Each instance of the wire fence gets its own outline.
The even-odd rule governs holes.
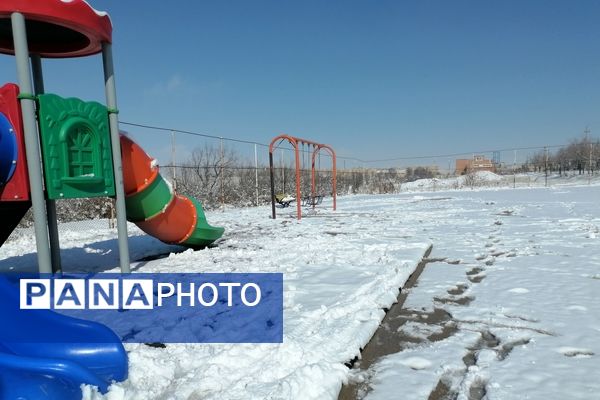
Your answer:
[[[570,144],[511,148],[482,151],[369,160],[337,155],[337,193],[341,195],[354,194],[381,194],[420,190],[436,190],[486,186],[497,187],[525,187],[557,185],[572,181],[593,183],[597,181],[600,164],[600,141],[586,137]],[[199,199],[207,210],[223,209],[228,206],[245,207],[268,204],[271,200],[268,144],[192,131],[120,121],[123,130],[143,147],[146,152],[156,158],[164,176],[178,192]],[[114,200],[107,198],[87,199],[62,200],[57,202],[57,212],[60,223],[78,221],[79,228],[86,229],[86,220],[91,230],[102,224],[112,229],[114,218]],[[279,143],[274,152],[274,177],[275,193],[290,194],[295,192],[295,163],[293,150],[288,143]],[[316,194],[325,197],[332,195],[332,158],[324,152],[315,160],[316,176]],[[302,193],[309,194],[311,179],[311,148],[300,149],[300,184]],[[500,175],[493,179],[480,179],[472,173],[479,169],[475,160],[488,161],[490,166],[483,168]],[[32,222],[30,214],[23,219],[21,229],[30,226]]]

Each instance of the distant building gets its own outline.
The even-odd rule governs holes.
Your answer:
[[[495,172],[496,170],[495,164],[490,160],[485,158],[483,155],[474,155],[472,159],[457,159],[455,172],[458,176],[458,174],[464,174],[472,172],[482,171],[486,171]]]
[[[437,176],[440,175],[440,169],[438,165],[432,165],[424,167],[429,170],[433,175],[433,176]]]

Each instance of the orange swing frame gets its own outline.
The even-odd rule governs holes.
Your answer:
[[[277,146],[274,144],[286,140],[292,145],[295,155],[296,194],[297,212],[297,217],[298,221],[302,218],[301,199],[300,156],[299,144],[304,144],[312,146],[311,179],[311,194],[314,203],[316,187],[316,180],[315,161],[317,156],[322,149],[326,150],[331,155],[333,164],[332,175],[332,186],[333,210],[336,211],[336,154],[332,147],[328,145],[319,143],[309,140],[288,135],[283,134],[274,138],[271,142],[269,148],[269,157],[270,171],[271,189],[272,219],[276,218],[275,196],[273,152]]]

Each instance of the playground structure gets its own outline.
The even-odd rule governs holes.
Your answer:
[[[65,198],[115,196],[121,272],[130,272],[121,159],[120,153],[115,81],[112,54],[112,24],[107,14],[98,12],[81,0],[71,2],[8,0],[0,4],[0,22],[3,34],[0,38],[0,52],[16,56],[18,82],[18,92],[4,97],[4,106],[19,111],[9,116],[12,128],[2,134],[5,138],[16,133],[17,138],[23,137],[25,158],[12,158],[18,169],[26,168],[28,172],[30,199],[13,199],[21,203],[19,209],[24,214],[30,200],[33,209],[37,256],[39,271],[45,273],[61,271],[55,200]],[[45,94],[41,58],[64,58],[90,56],[102,52],[107,106]],[[12,200],[2,196],[0,215],[9,214],[5,207],[15,208],[15,204],[5,205]],[[3,237],[8,235],[15,226],[16,217],[10,226],[3,226]],[[18,120],[22,120],[22,132],[18,132],[19,126]],[[8,175],[8,181],[17,179]],[[4,107],[0,112],[7,115]]]
[[[223,229],[209,226],[199,201],[175,194],[163,180],[154,161],[148,157],[136,157],[141,150],[138,146],[128,146],[127,151],[134,149],[137,154],[122,153],[117,116],[116,94],[112,53],[112,24],[107,14],[94,10],[83,0],[67,2],[56,0],[30,2],[22,0],[7,0],[0,5],[0,53],[14,54],[17,61],[19,85],[9,84],[0,89],[0,155],[0,215],[5,222],[0,228],[0,245],[4,242],[29,208],[33,207],[38,266],[41,273],[61,271],[60,250],[55,201],[70,198],[115,197],[121,272],[130,272],[127,238],[127,218],[137,224],[146,232],[166,242],[197,248],[211,244],[223,234]],[[53,58],[84,57],[102,52],[107,105],[44,93],[41,57]],[[124,190],[123,175],[128,176],[129,191]],[[139,176],[143,176],[149,181],[140,182]],[[127,162],[124,166],[122,156]]]
[[[0,88],[0,228],[0,247],[17,226],[28,209],[32,206],[39,273],[61,272],[60,251],[55,201],[70,198],[115,197],[120,267],[123,273],[130,272],[127,232],[127,218],[139,225],[141,229],[163,241],[198,248],[209,245],[223,235],[223,228],[209,226],[200,202],[175,193],[162,177],[156,164],[139,146],[119,132],[112,48],[112,24],[108,14],[94,10],[85,0],[3,0],[0,4],[0,53],[16,56],[18,85],[9,83]],[[34,398],[81,399],[80,384],[92,384],[105,393],[111,381],[127,379],[127,356],[118,337],[105,326],[62,316],[48,310],[20,311],[18,285],[0,275],[0,320],[9,326],[0,331],[0,398]],[[62,58],[91,56],[102,53],[106,99],[106,105],[45,93],[41,58]],[[30,342],[24,344],[19,332],[29,332]]]
[[[333,209],[335,212],[336,208],[336,154],[332,147],[328,145],[319,143],[309,140],[283,134],[274,138],[271,142],[269,148],[270,183],[271,189],[272,218],[276,219],[276,209],[275,205],[276,199],[274,179],[274,166],[273,153],[275,149],[281,142],[286,141],[292,145],[295,157],[296,206],[297,208],[297,218],[299,221],[302,217],[302,204],[314,206],[322,201],[322,197],[316,194],[316,175],[315,164],[317,157],[322,149],[328,152],[332,159],[332,187]],[[309,197],[303,198],[301,191],[301,168],[300,145],[305,145],[312,149],[311,156],[311,192]],[[288,206],[291,201],[287,201]]]

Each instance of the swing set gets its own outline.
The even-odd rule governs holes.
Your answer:
[[[291,201],[296,201],[298,221],[302,218],[302,206],[310,206],[314,207],[322,202],[323,195],[316,195],[316,173],[315,164],[322,148],[332,157],[332,186],[333,210],[336,211],[336,155],[331,146],[304,139],[283,134],[274,138],[271,142],[269,148],[270,177],[271,189],[272,219],[276,219],[276,201],[285,207],[290,205]],[[295,156],[296,199],[294,199],[284,195],[279,198],[275,193],[274,170],[273,152],[283,141],[287,141],[292,145]],[[311,155],[311,191],[310,195],[303,198],[301,191],[301,164],[304,164],[304,154],[307,153]],[[300,157],[300,146],[302,146],[302,160]],[[309,148],[308,152],[304,151],[305,146]]]

